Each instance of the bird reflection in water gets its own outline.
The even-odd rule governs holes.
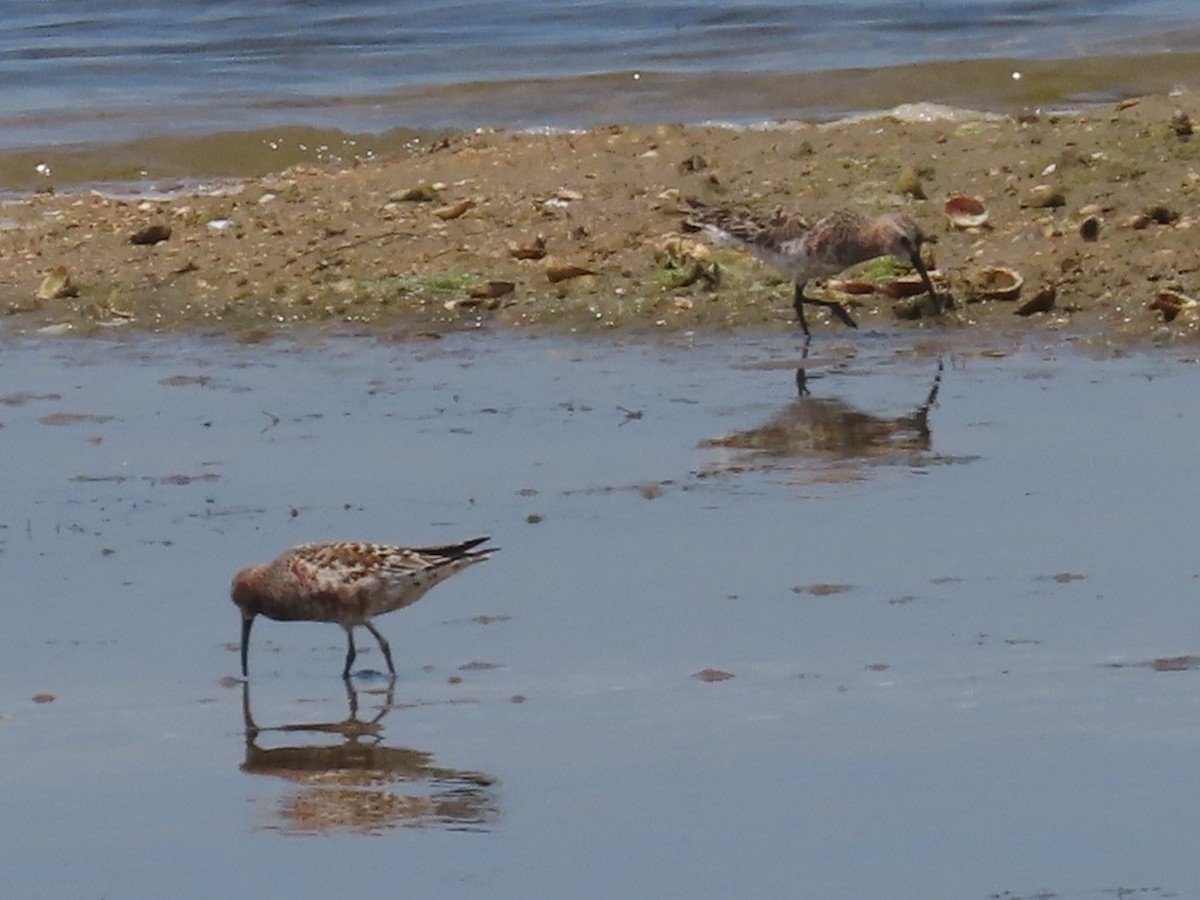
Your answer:
[[[273,776],[297,785],[299,790],[281,797],[277,810],[278,820],[267,827],[295,834],[347,833],[373,834],[400,827],[485,831],[498,816],[498,804],[493,789],[496,779],[485,773],[434,766],[432,754],[419,750],[385,745],[382,720],[393,707],[393,688],[389,686],[378,712],[368,720],[358,717],[358,691],[347,681],[348,718],[337,722],[288,724],[261,728],[252,717],[248,684],[242,683],[245,732],[245,759],[240,769],[247,774]],[[312,744],[263,747],[259,741],[273,742],[276,735],[313,735]]]
[[[893,463],[915,463],[926,461],[932,445],[929,414],[937,399],[944,366],[939,358],[933,381],[922,402],[912,411],[896,417],[881,416],[861,410],[840,399],[813,397],[808,386],[809,379],[804,362],[796,370],[798,397],[758,427],[701,442],[700,447],[720,451],[720,458],[705,469],[704,475],[782,468],[786,468],[801,460],[828,464],[813,475],[822,480],[853,480],[864,476],[868,464]],[[808,361],[808,342],[803,347],[803,360]]]

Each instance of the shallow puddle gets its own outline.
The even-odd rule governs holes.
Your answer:
[[[1088,897],[1119,895],[1200,897],[1194,787],[1200,780],[1200,607],[1198,589],[1200,366],[1171,350],[1097,360],[1058,344],[981,353],[911,337],[819,336],[807,356],[793,339],[740,337],[609,343],[471,335],[418,344],[317,337],[252,347],[189,339],[8,343],[0,356],[0,445],[8,474],[0,530],[6,617],[0,640],[0,839],[8,897],[328,896],[337,893],[486,897]],[[400,677],[389,691],[373,641],[360,633],[359,673],[348,690],[340,679],[345,637],[333,625],[260,623],[253,634],[250,689],[236,681],[238,618],[227,592],[234,571],[304,540],[342,538],[434,544],[489,533],[503,551],[378,624],[391,641]]]

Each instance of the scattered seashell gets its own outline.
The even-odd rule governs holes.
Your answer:
[[[229,229],[232,225],[232,221],[228,219],[215,219],[207,222],[206,227],[211,230],[218,231],[223,231]]]
[[[1065,205],[1066,199],[1062,191],[1046,184],[1039,184],[1030,189],[1020,203],[1023,208],[1057,208]]]
[[[1039,313],[1047,313],[1053,309],[1056,299],[1056,287],[1052,284],[1043,284],[1033,296],[1014,311],[1014,315],[1027,316]]]
[[[563,188],[555,192],[555,199],[565,202],[578,201],[585,199],[583,194],[577,191]]]
[[[515,283],[510,281],[491,280],[472,288],[467,292],[472,299],[489,299],[501,297],[511,293],[515,290]]]
[[[895,184],[895,190],[898,194],[920,200],[926,199],[921,179],[915,169],[907,166],[899,175]]]
[[[981,300],[995,300],[1010,301],[1018,299],[1023,285],[1023,277],[1015,270],[1004,267],[990,267],[975,274],[968,279],[972,299]]]
[[[533,243],[523,245],[512,242],[509,245],[509,252],[511,256],[517,259],[536,260],[542,259],[546,254],[546,243],[545,238],[539,234]]]
[[[707,161],[702,157],[698,155],[692,155],[683,160],[678,167],[679,172],[683,175],[696,173],[702,171],[708,167]]]
[[[129,242],[135,245],[153,245],[168,240],[172,232],[170,225],[154,224],[141,229],[130,235]]]
[[[1164,322],[1172,322],[1180,312],[1195,308],[1200,302],[1188,296],[1174,290],[1166,289],[1158,292],[1156,299],[1149,304],[1148,309],[1162,312]]]
[[[475,206],[475,201],[468,199],[451,205],[440,207],[434,210],[434,215],[443,220],[452,220],[460,217]]]
[[[984,204],[979,198],[960,195],[954,195],[947,200],[944,207],[945,214],[954,227],[962,229],[978,228],[984,226],[988,219],[988,213]]]
[[[596,274],[593,270],[577,265],[568,263],[564,264],[551,264],[546,267],[546,273],[548,280],[552,283],[558,283],[567,280],[587,275],[592,275]]]
[[[78,290],[72,283],[67,268],[61,265],[54,268],[44,276],[36,292],[36,299],[45,301],[78,296]]]
[[[1099,217],[1094,215],[1089,215],[1080,223],[1079,230],[1080,237],[1085,241],[1092,242],[1098,240],[1101,223]]]

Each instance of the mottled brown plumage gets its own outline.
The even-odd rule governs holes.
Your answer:
[[[380,644],[390,673],[395,675],[389,644],[371,622],[372,617],[413,604],[429,589],[462,569],[488,558],[497,548],[473,549],[490,539],[483,537],[452,545],[412,548],[353,542],[314,543],[299,545],[268,563],[249,566],[234,576],[230,595],[242,614],[241,660],[243,676],[247,676],[248,642],[253,621],[259,614],[278,621],[310,621],[338,623],[347,631],[349,645],[343,675],[347,679],[356,654],[352,629],[360,625],[367,628]]]
[[[693,227],[706,229],[717,241],[745,249],[792,280],[795,286],[794,307],[805,334],[810,334],[803,307],[807,303],[825,306],[850,327],[858,326],[838,301],[809,297],[803,291],[810,278],[836,274],[860,262],[887,255],[909,260],[920,275],[938,312],[943,308],[919,253],[927,238],[917,223],[904,213],[890,213],[871,218],[852,210],[837,210],[812,223],[798,216],[786,214],[780,206],[769,212],[753,211],[735,207],[714,207],[697,200],[687,200],[692,211],[687,220]]]

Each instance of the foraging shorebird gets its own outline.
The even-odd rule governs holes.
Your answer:
[[[487,559],[498,547],[474,549],[491,538],[481,537],[460,543],[432,547],[410,548],[354,542],[310,543],[291,548],[269,563],[253,565],[241,570],[232,581],[231,598],[242,613],[241,662],[243,677],[248,677],[247,656],[250,633],[255,616],[262,615],[277,621],[312,621],[338,623],[347,631],[348,649],[342,678],[349,678],[356,653],[352,630],[361,624],[377,639],[393,679],[395,672],[389,644],[372,622],[371,617],[412,605],[432,587],[468,566]]]
[[[715,207],[690,198],[687,203],[693,209],[685,223],[697,230],[704,229],[719,243],[741,247],[788,277],[794,284],[794,307],[804,334],[810,334],[804,311],[804,303],[827,307],[846,325],[857,329],[857,325],[840,302],[807,296],[804,292],[806,284],[812,278],[836,274],[860,262],[889,255],[909,261],[920,275],[938,313],[943,312],[943,305],[933,286],[919,251],[927,238],[915,221],[906,214],[890,213],[871,218],[851,210],[837,210],[811,224],[778,208],[768,214],[731,207]]]

